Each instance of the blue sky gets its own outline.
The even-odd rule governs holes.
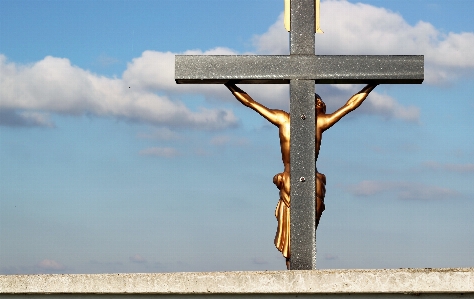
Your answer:
[[[236,1],[204,0],[40,1],[4,0],[0,4],[0,274],[31,273],[80,273],[270,270],[285,269],[284,259],[272,244],[277,224],[274,213],[279,194],[271,180],[281,169],[277,129],[237,102],[224,86],[175,85],[174,80],[174,54],[288,54],[288,36],[281,19],[283,0]],[[321,26],[325,33],[316,37],[317,54],[425,54],[425,82],[421,85],[380,85],[360,107],[324,134],[317,170],[327,175],[326,209],[317,232],[317,267],[323,268],[474,267],[474,187],[474,103],[474,27],[471,16],[473,1],[386,1],[321,1]],[[289,109],[288,86],[242,86],[255,99],[272,108]],[[317,85],[316,90],[327,103],[329,113],[340,107],[361,85]]]

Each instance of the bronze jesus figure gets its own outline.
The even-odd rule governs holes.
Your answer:
[[[234,84],[230,83],[224,84],[242,104],[254,110],[274,125],[278,127],[279,131],[280,146],[284,171],[274,176],[273,181],[280,191],[280,198],[275,213],[278,223],[277,232],[275,238],[275,245],[279,251],[281,251],[286,260],[287,267],[289,267],[289,262],[291,254],[290,249],[290,114],[282,110],[268,108],[252,99],[249,95]],[[315,132],[315,159],[317,160],[321,143],[322,133],[331,127],[336,123],[344,116],[360,106],[377,84],[369,84],[349,99],[346,104],[331,114],[326,114],[326,106],[319,95],[315,94],[315,111],[317,118]],[[325,208],[324,202],[326,179],[325,175],[316,171],[316,190],[315,195],[316,205],[316,229],[318,225],[321,215]]]

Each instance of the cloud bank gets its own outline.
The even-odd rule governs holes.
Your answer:
[[[139,154],[143,156],[153,156],[158,157],[171,158],[179,155],[179,153],[177,149],[169,147],[154,147],[150,148],[147,148],[140,151]]]
[[[2,116],[2,124],[14,126],[53,126],[52,121],[48,117],[49,112],[66,115],[75,115],[90,114],[98,116],[109,116],[158,125],[166,125],[174,127],[184,127],[202,129],[219,129],[236,125],[237,119],[231,111],[223,109],[211,109],[201,108],[196,111],[190,110],[185,104],[166,95],[162,96],[157,94],[152,88],[147,86],[148,81],[139,79],[148,75],[144,70],[140,77],[132,72],[142,60],[136,59],[130,64],[122,79],[104,77],[72,65],[68,59],[48,56],[42,60],[30,65],[18,65],[12,62],[8,62],[4,55],[0,55],[0,109]],[[154,52],[157,60],[158,68],[155,72],[160,72],[160,61],[168,58],[174,61],[167,53]],[[174,81],[173,77],[168,70],[163,70],[168,76],[168,81]],[[145,52],[142,57],[147,57],[149,52]],[[151,63],[150,68],[156,67]]]
[[[62,271],[66,269],[66,267],[60,263],[56,261],[48,259],[43,259],[45,260],[40,261],[36,266],[41,269],[45,271]]]
[[[474,164],[472,163],[462,164],[458,164],[444,163],[444,164],[433,161],[428,161],[424,163],[423,162],[422,169],[430,171],[440,171],[457,173],[464,174],[470,174],[470,173],[474,174]]]
[[[382,194],[383,193],[390,193],[395,195],[398,199],[409,200],[442,200],[454,198],[461,196],[461,194],[454,190],[447,188],[426,185],[418,183],[408,182],[382,181],[377,181],[367,180],[348,187],[347,191],[356,196],[365,197],[369,197]]]
[[[111,78],[99,75],[74,65],[66,58],[47,56],[43,60],[27,65],[22,65],[9,61],[0,53],[0,125],[30,127],[34,126],[55,127],[50,114],[73,115],[91,115],[137,121],[167,128],[222,129],[234,126],[238,123],[236,116],[228,109],[211,109],[202,107],[194,110],[178,99],[185,94],[198,94],[210,99],[221,101],[233,101],[233,97],[221,86],[207,85],[177,85],[174,80],[174,52],[144,51],[141,56],[133,59],[128,65],[121,78]],[[412,26],[399,15],[386,9],[360,3],[355,4],[334,0],[321,3],[324,14],[322,24],[325,34],[317,35],[317,54],[425,54],[425,84],[441,84],[454,80],[459,76],[474,69],[474,33],[468,32],[443,34],[429,23],[421,21]],[[364,113],[416,123],[419,119],[419,109],[414,106],[403,106],[391,97],[374,91],[359,110]],[[288,54],[288,34],[283,27],[282,14],[265,34],[254,36],[253,41],[257,54]],[[258,85],[243,88],[257,100],[273,108],[288,109],[288,85]],[[357,86],[318,86],[318,93],[331,100],[333,107],[329,105],[328,111],[339,108],[347,99],[347,92],[357,92]],[[231,55],[240,54],[225,47],[217,47],[208,51],[190,50],[178,54]]]
[[[140,263],[138,264],[144,263],[148,262],[147,261],[144,257],[139,254],[135,254],[135,255],[129,257],[130,262],[135,263]]]
[[[321,27],[325,33],[316,35],[317,40],[316,53],[322,55],[425,55],[425,83],[432,84],[441,84],[459,77],[465,71],[472,71],[474,67],[474,33],[470,32],[455,33],[451,32],[444,34],[429,23],[420,21],[413,26],[407,23],[402,16],[387,9],[361,3],[352,4],[346,1],[333,0],[321,2],[321,10],[325,12],[321,22]],[[283,14],[279,18],[266,33],[254,37],[253,42],[259,53],[270,54],[288,54],[288,34],[283,27]]]

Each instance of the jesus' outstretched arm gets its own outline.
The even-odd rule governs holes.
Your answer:
[[[234,84],[230,83],[226,83],[225,85],[242,104],[252,109],[257,112],[273,124],[279,127],[288,119],[288,113],[283,111],[274,109],[270,109],[252,99],[247,93],[238,87]]]
[[[348,100],[346,104],[336,111],[334,113],[325,115],[324,120],[322,124],[323,131],[328,129],[340,120],[344,116],[359,107],[369,94],[378,84],[368,84],[364,88],[354,95]]]

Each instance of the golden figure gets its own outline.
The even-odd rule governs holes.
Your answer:
[[[280,198],[275,212],[278,222],[278,226],[274,244],[287,260],[287,268],[289,265],[289,260],[291,255],[290,246],[290,164],[290,115],[286,111],[275,109],[270,109],[255,101],[245,92],[232,83],[227,83],[226,86],[242,104],[254,110],[273,124],[278,127],[279,131],[280,146],[284,171],[274,176],[273,181],[280,191]],[[371,91],[375,88],[377,84],[369,84],[349,99],[346,104],[331,114],[326,114],[326,106],[319,95],[315,94],[315,111],[317,118],[315,133],[315,159],[317,160],[321,143],[322,133],[331,127],[347,114],[359,107]],[[325,208],[324,202],[326,179],[325,175],[316,171],[316,189],[315,193],[316,207],[316,229],[318,225],[321,215]]]

